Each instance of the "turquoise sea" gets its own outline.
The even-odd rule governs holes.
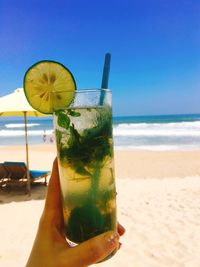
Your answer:
[[[200,114],[194,114],[190,115],[173,115],[139,116],[131,116],[113,117],[113,128],[114,144],[115,148],[121,149],[119,148],[146,150],[187,150],[200,149]],[[0,146],[15,145],[24,144],[24,122],[22,117],[0,117]],[[51,117],[40,118],[30,117],[28,119],[28,140],[29,144],[36,144],[43,143],[43,138],[44,130],[47,137],[47,142],[50,142],[50,138],[53,133],[53,122]]]

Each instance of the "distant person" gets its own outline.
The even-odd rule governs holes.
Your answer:
[[[49,143],[54,143],[54,136],[53,133],[50,137],[49,141],[51,142]]]
[[[25,267],[56,267],[60,266],[71,267],[85,267],[91,265],[104,259],[115,250],[120,248],[121,244],[119,241],[120,236],[124,234],[125,230],[119,223],[118,228],[116,232],[110,231],[104,233],[90,239],[74,247],[70,247],[66,239],[64,228],[63,214],[62,207],[60,186],[59,179],[57,160],[55,160],[53,166],[51,178],[49,183],[45,206],[43,213],[40,219],[38,230],[32,250],[27,263]]]
[[[44,129],[43,138],[43,142],[46,143],[47,141],[46,129],[45,131]]]

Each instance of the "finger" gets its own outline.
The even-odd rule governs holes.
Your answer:
[[[72,248],[64,253],[63,259],[66,260],[66,257],[69,263],[69,266],[74,266],[78,267],[83,266],[87,266],[98,262],[101,261],[111,254],[114,250],[118,249],[119,245],[119,235],[117,232],[109,231],[84,242],[77,246]],[[70,255],[69,257],[68,251],[70,251]]]
[[[120,236],[122,236],[125,232],[126,231],[124,227],[119,223],[118,222],[117,230]]]
[[[56,221],[63,221],[62,201],[61,196],[61,192],[59,179],[58,166],[57,159],[55,159],[53,165],[53,167],[51,177],[49,183],[48,188],[45,205],[44,212],[44,216],[50,217],[49,219],[53,218],[56,219],[58,220]]]

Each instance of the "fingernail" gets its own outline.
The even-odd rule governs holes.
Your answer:
[[[112,234],[111,235],[108,239],[107,241],[112,244],[116,243],[119,239],[119,234],[116,232]]]

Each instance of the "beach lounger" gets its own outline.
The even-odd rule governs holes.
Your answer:
[[[3,163],[0,163],[0,186],[4,185],[4,184],[8,179],[9,181],[10,176],[9,172],[8,172]]]
[[[22,182],[26,182],[27,180],[27,168],[25,163],[23,162],[4,162],[4,164],[3,164],[8,173],[10,173],[10,177],[11,181]],[[30,170],[29,173],[30,173],[31,183],[32,183],[37,180],[40,179],[44,178],[44,183],[46,186],[47,182],[47,176],[51,173],[48,171],[34,170]]]

